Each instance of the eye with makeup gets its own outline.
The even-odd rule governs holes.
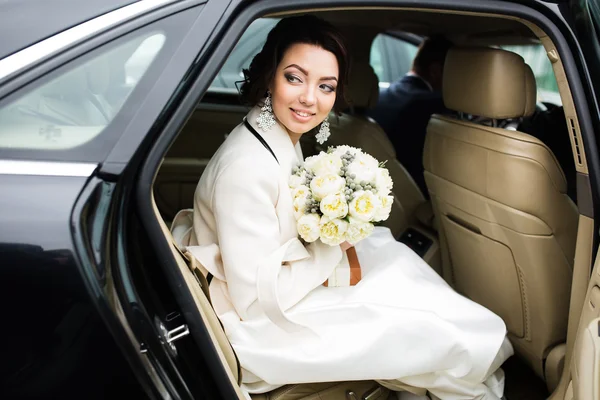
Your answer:
[[[332,93],[336,91],[336,87],[332,85],[326,84],[322,84],[318,87],[320,87],[320,89],[327,93]]]
[[[297,76],[292,74],[286,73],[284,76],[288,82],[293,83],[302,83],[302,80]]]

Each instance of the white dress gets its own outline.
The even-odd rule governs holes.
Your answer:
[[[387,228],[376,228],[372,236],[357,244],[356,249],[363,271],[363,279],[354,287],[326,287],[322,285],[342,257],[341,249],[316,242],[305,247],[298,239],[290,191],[287,185],[292,167],[302,157],[298,146],[294,147],[287,134],[278,124],[266,133],[255,127],[259,109],[253,108],[247,118],[274,151],[277,161],[242,123],[234,129],[209,163],[199,182],[194,199],[193,230],[187,247],[214,277],[209,288],[214,308],[241,363],[243,388],[250,393],[264,392],[289,383],[355,380],[391,380],[426,389],[442,399],[499,399],[503,387],[489,388],[490,377],[512,353],[512,348],[505,338],[506,330],[504,322],[490,311],[458,294],[417,255],[402,243],[396,242]]]

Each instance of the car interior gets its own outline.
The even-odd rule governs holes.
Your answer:
[[[457,291],[498,314],[505,322],[516,354],[503,366],[507,376],[506,397],[511,400],[553,398],[586,398],[583,394],[593,367],[573,350],[576,346],[594,346],[584,339],[589,329],[577,329],[598,317],[594,302],[589,310],[584,307],[589,278],[580,272],[591,265],[593,220],[584,211],[591,203],[591,193],[580,179],[588,173],[576,111],[560,55],[550,37],[529,21],[509,16],[422,9],[336,9],[310,12],[335,24],[347,37],[353,58],[349,87],[351,107],[338,117],[330,118],[332,134],[325,146],[345,144],[361,148],[379,160],[386,160],[394,185],[394,204],[390,218],[384,222],[398,240],[412,248]],[[240,104],[236,85],[242,79],[241,70],[262,45],[269,30],[284,13],[257,18],[241,38],[165,156],[153,183],[155,212],[181,272],[201,314],[231,382],[236,386],[240,381],[240,365],[210,305],[206,281],[192,256],[174,244],[168,227],[179,210],[192,208],[194,191],[208,161],[233,128],[239,124],[249,110]],[[377,102],[380,90],[406,73],[420,39],[442,33],[455,44],[445,61],[443,100],[452,115],[434,115],[428,124],[423,160],[428,193],[423,193],[403,166],[384,130],[366,114]],[[386,399],[394,393],[375,382],[335,382],[288,385],[252,399]],[[324,150],[309,133],[300,140],[305,157]],[[546,123],[545,114],[558,115],[559,124]],[[587,296],[600,296],[597,286]],[[553,80],[554,90],[548,90],[547,79]],[[401,388],[420,394],[419,388]],[[549,66],[542,74],[539,63]]]

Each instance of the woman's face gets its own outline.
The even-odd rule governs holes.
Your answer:
[[[314,128],[324,120],[332,109],[336,99],[336,90],[338,83],[338,63],[334,54],[314,45],[298,43],[288,48],[277,68],[270,89],[272,96],[272,103],[273,111],[277,119],[287,130],[294,142],[303,134]]]

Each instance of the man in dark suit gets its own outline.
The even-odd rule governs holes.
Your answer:
[[[373,119],[377,121],[387,134],[395,148],[399,162],[404,166],[427,198],[428,194],[423,174],[423,165],[422,158],[427,124],[432,114],[448,112],[444,106],[441,93],[444,61],[447,53],[452,43],[442,37],[431,37],[422,42],[413,61],[411,71],[399,80],[393,83],[387,88],[381,89],[378,104],[369,114]]]

